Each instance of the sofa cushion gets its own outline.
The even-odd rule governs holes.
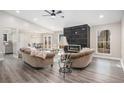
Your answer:
[[[30,48],[20,48],[21,53],[22,52],[25,52],[26,54],[30,54],[31,52]]]
[[[20,51],[30,55],[33,56],[38,57],[43,59],[50,58],[54,57],[55,55],[55,53],[46,51],[38,51],[37,49],[31,48],[21,48]]]
[[[55,56],[55,53],[54,52],[50,52],[49,54],[48,52],[46,58],[51,58]]]
[[[34,56],[37,54],[37,50],[34,48],[30,48],[31,54],[29,55]]]
[[[34,55],[37,57],[40,57],[44,59],[46,58],[47,54],[47,52],[41,51],[36,51],[38,52]]]
[[[88,50],[90,50],[90,48],[83,48],[79,51],[81,52],[84,52]]]
[[[71,53],[71,58],[79,58],[85,56],[86,56],[93,53],[95,51],[92,49],[88,48],[84,50],[79,51],[81,52],[75,53]]]

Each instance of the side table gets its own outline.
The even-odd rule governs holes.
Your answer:
[[[65,79],[65,74],[67,73],[71,73],[72,71],[71,67],[72,63],[71,59],[69,58],[71,58],[70,53],[66,53],[68,54],[62,54],[60,59],[59,66],[59,71],[60,73],[64,73],[64,76],[63,76]]]

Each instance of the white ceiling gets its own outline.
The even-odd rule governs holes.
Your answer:
[[[121,19],[123,12],[124,11],[118,10],[62,10],[63,12],[64,13],[60,14],[55,18],[54,19],[48,16],[43,16],[41,15],[48,14],[42,10],[20,10],[20,14],[16,13],[16,11],[12,10],[7,10],[4,12],[7,12],[13,15],[29,21],[42,26],[50,29],[54,31],[59,31],[63,29],[63,27],[67,27],[77,25],[88,24],[92,26],[93,25],[109,24],[110,23],[119,22]],[[104,15],[104,18],[99,18],[99,15],[102,15],[100,14]],[[64,18],[61,18],[60,15],[64,15]],[[34,22],[34,18],[36,19]]]

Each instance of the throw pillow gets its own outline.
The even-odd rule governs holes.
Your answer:
[[[40,57],[44,59],[46,58],[47,54],[47,52],[43,51],[38,51],[36,55],[34,56]]]

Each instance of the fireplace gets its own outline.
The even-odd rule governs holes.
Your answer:
[[[76,53],[80,51],[81,49],[81,45],[71,44],[70,44],[64,48],[65,52],[74,53]]]
[[[69,27],[64,28],[64,36],[66,36],[68,44],[70,45],[71,44],[77,45],[81,45],[81,48],[89,47],[88,48],[90,47],[90,28],[86,23],[85,25],[81,25],[77,26]],[[77,46],[70,46],[73,47],[76,49],[75,47],[79,47]]]

